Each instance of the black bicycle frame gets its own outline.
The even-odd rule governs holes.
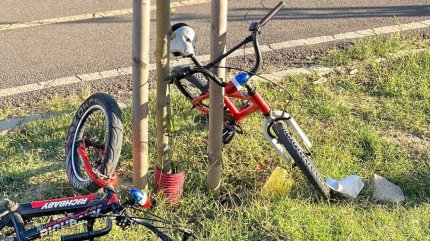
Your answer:
[[[111,221],[108,217],[106,228],[99,231],[93,231],[93,226],[95,218],[91,217],[91,213],[95,213],[106,214],[120,207],[119,199],[116,193],[107,187],[104,193],[97,195],[90,195],[39,201],[21,204],[17,204],[0,222],[0,229],[5,226],[9,226],[14,227],[16,234],[15,240],[20,241],[33,240],[37,239],[66,227],[71,227],[84,221],[88,221],[87,226],[88,232],[63,236],[62,240],[90,239],[107,234],[111,229]],[[57,215],[58,214],[67,214],[67,216],[33,228],[25,231],[24,222],[36,217]]]

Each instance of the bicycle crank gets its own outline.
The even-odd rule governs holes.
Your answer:
[[[236,133],[243,134],[243,130],[242,129],[239,125],[235,124],[231,124],[233,125],[226,125],[223,130],[223,134],[222,141],[225,145],[231,142]]]

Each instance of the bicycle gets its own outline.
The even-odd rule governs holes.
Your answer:
[[[171,75],[167,80],[170,84],[174,83],[181,93],[190,100],[194,108],[209,116],[209,107],[205,102],[210,96],[209,81],[213,81],[218,85],[225,88],[224,105],[224,126],[223,141],[226,145],[231,141],[236,132],[241,133],[240,123],[245,118],[255,112],[260,111],[263,115],[262,127],[264,135],[270,144],[283,159],[294,162],[301,170],[314,187],[326,198],[330,198],[330,191],[320,173],[311,160],[310,155],[311,142],[295,120],[285,111],[272,110],[268,104],[258,92],[250,83],[249,79],[258,73],[261,67],[261,54],[257,37],[262,27],[278,13],[284,5],[282,1],[258,22],[254,22],[248,27],[251,34],[235,46],[209,63],[204,65],[194,56],[194,42],[195,36],[194,31],[183,22],[172,26],[172,39],[171,51],[173,55],[191,59],[195,66],[174,68]],[[255,55],[255,66],[249,71],[240,72],[232,81],[224,82],[210,71],[219,62],[246,44],[252,42]],[[238,109],[234,103],[234,98],[248,103]],[[218,68],[235,69],[240,69],[223,66]],[[197,75],[204,75],[204,80],[198,77]],[[244,86],[247,91],[240,91]]]
[[[17,203],[7,198],[5,200],[5,208],[0,210],[0,232],[7,227],[12,230],[5,233],[3,238],[0,234],[0,241],[23,241],[39,239],[64,228],[72,227],[83,222],[87,221],[87,232],[85,232],[61,236],[61,241],[93,240],[98,237],[106,235],[111,231],[113,219],[117,225],[124,229],[134,224],[141,225],[147,228],[158,236],[161,240],[168,241],[174,240],[159,229],[165,228],[172,229],[182,233],[182,240],[187,240],[191,237],[195,237],[193,231],[176,225],[151,213],[152,218],[145,218],[128,215],[127,209],[137,209],[137,207],[149,208],[150,204],[149,197],[144,193],[136,188],[129,191],[129,197],[127,201],[121,204],[117,193],[106,183],[103,193],[32,202],[30,203]],[[40,217],[47,217],[66,213],[66,216],[26,230],[24,226],[30,222],[33,218]],[[106,226],[99,230],[95,231],[94,228],[95,221],[101,218],[106,218]],[[152,223],[161,223],[163,227],[156,226]]]
[[[127,213],[127,209],[137,209],[136,205],[146,209],[150,207],[150,199],[146,194],[137,189],[130,189],[129,197],[124,203],[120,202],[119,197],[114,188],[118,183],[119,179],[115,171],[121,151],[123,132],[123,127],[121,117],[121,112],[116,101],[109,94],[97,93],[92,95],[81,104],[74,117],[68,133],[66,144],[66,169],[68,178],[73,187],[79,192],[88,192],[92,193],[103,188],[103,193],[23,203],[17,203],[5,197],[5,207],[0,209],[0,241],[24,241],[42,238],[49,234],[67,227],[71,227],[85,221],[87,222],[87,232],[68,235],[60,237],[62,241],[83,240],[94,240],[94,238],[106,235],[111,231],[113,219],[121,228],[126,228],[134,224],[143,225],[158,236],[162,240],[171,241],[172,239],[160,229],[172,229],[182,233],[182,240],[187,240],[191,237],[195,237],[192,230],[181,227],[153,214],[146,212],[152,218],[146,218],[131,216]],[[49,217],[59,214],[66,214],[66,216],[26,230],[24,226],[31,222],[34,217]],[[94,224],[96,220],[102,218],[106,218],[106,226],[100,230],[94,232]],[[1,230],[7,229],[2,238]],[[159,223],[163,226],[156,226],[152,223]]]

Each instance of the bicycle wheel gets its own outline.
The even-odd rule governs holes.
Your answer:
[[[278,140],[286,149],[296,164],[305,175],[308,180],[309,180],[316,190],[317,190],[328,199],[330,198],[330,190],[326,184],[323,178],[311,160],[311,158],[304,152],[302,148],[295,140],[289,132],[286,127],[284,127],[281,121],[275,121],[272,127],[276,135]]]
[[[190,100],[192,100],[199,96],[200,96],[208,92],[209,88],[209,83],[206,78],[203,77],[205,76],[199,76],[203,78],[200,78],[195,75],[193,75],[179,80],[175,80],[175,84],[182,94]],[[178,66],[173,69],[172,72],[175,73],[179,72],[183,67]]]
[[[78,148],[84,149],[87,155],[93,171],[97,176],[108,179],[113,175],[120,156],[123,136],[123,127],[121,117],[121,112],[115,100],[109,95],[101,93],[97,93],[92,95],[82,103],[74,117],[67,136],[66,153],[66,171],[70,182],[77,191],[95,192],[100,188],[87,174],[82,158],[78,152]]]

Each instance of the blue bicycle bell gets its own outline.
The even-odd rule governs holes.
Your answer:
[[[146,193],[138,189],[134,188],[133,188],[131,189],[130,189],[129,193],[135,202],[141,206],[146,209],[150,207],[151,206],[151,202],[150,199]]]
[[[235,78],[238,83],[243,86],[244,85],[246,84],[250,77],[248,73],[243,71],[242,71],[236,75]]]
[[[233,83],[237,90],[239,90],[247,83],[250,78],[249,74],[247,72],[241,71],[232,79],[232,83]]]

